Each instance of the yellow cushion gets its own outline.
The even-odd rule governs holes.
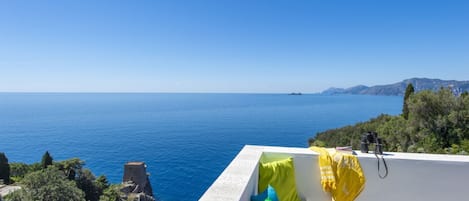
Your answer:
[[[277,161],[259,164],[259,181],[258,192],[262,192],[266,190],[270,184],[275,190],[280,201],[300,201],[296,187],[295,171],[292,157],[288,159]]]

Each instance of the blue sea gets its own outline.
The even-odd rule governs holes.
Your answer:
[[[49,151],[55,160],[61,160],[73,157],[78,157],[86,161],[86,168],[90,169],[97,175],[105,174],[111,182],[117,183],[121,181],[124,163],[128,161],[146,161],[154,193],[158,199],[164,201],[197,200],[237,154],[245,144],[306,147],[308,139],[318,132],[364,121],[383,113],[390,114],[399,114],[402,106],[402,97],[384,96],[322,95],[248,94],[176,94],[154,93],[0,93],[0,152],[5,152],[10,161],[31,163],[40,161],[45,151]]]

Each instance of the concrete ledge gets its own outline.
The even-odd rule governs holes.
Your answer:
[[[21,189],[21,187],[19,186],[5,185],[1,185],[0,188],[0,197],[4,197],[10,193],[11,193],[17,190]]]
[[[356,151],[367,180],[365,189],[357,199],[364,201],[379,200],[383,201],[402,200],[446,200],[450,198],[454,200],[467,200],[466,187],[469,180],[469,156],[428,154],[402,153],[386,152],[384,156],[389,168],[389,176],[383,180],[378,177],[377,161],[374,154],[360,153]],[[234,201],[249,201],[251,195],[257,194],[258,166],[259,162],[293,157],[294,161],[297,189],[303,200],[331,200],[330,196],[321,190],[320,177],[317,161],[318,154],[306,148],[299,148],[246,145],[229,165],[204,194],[199,200],[204,201],[217,201],[221,200]]]
[[[204,201],[217,201],[221,200],[228,201],[250,200],[250,196],[257,194],[258,170],[258,165],[260,161],[281,159],[291,157],[295,157],[295,167],[302,168],[306,167],[308,169],[300,172],[307,172],[306,175],[311,175],[310,172],[314,170],[313,163],[310,162],[319,155],[309,149],[303,148],[275,147],[276,146],[260,146],[246,145],[229,165],[215,181],[199,200]],[[319,180],[309,177],[305,177],[301,174],[296,174],[297,181],[315,182]],[[318,193],[323,195],[320,197],[328,197],[328,195],[319,190],[315,191],[310,191],[310,193]],[[303,192],[310,190],[307,188],[301,188],[305,186],[298,187]]]
[[[245,196],[252,193],[246,191],[253,188],[258,184],[252,182],[256,182],[252,178],[256,177],[258,173],[257,172],[258,162],[262,154],[262,147],[250,146],[246,145],[235,158],[223,172],[210,187],[200,199],[200,200],[205,201],[209,201],[222,200],[227,201],[248,200],[250,199]]]

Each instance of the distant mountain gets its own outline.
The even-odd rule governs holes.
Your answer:
[[[410,78],[397,83],[385,85],[380,85],[368,87],[369,86],[359,85],[354,87],[343,89],[345,88],[331,88],[326,90],[321,93],[324,94],[348,94],[371,95],[380,95],[399,96],[403,96],[406,88],[409,83],[412,83],[416,92],[424,90],[431,90],[435,91],[443,87],[447,88],[448,87],[452,89],[454,94],[460,94],[465,91],[469,91],[469,81],[443,80],[438,79],[420,78]]]

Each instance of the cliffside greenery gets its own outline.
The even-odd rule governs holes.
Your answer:
[[[8,195],[5,199],[7,201],[46,201],[44,200],[53,201],[60,201],[64,200],[75,201],[84,201],[84,192],[77,187],[75,182],[69,180],[55,167],[51,166],[43,170],[33,172],[25,176],[21,182],[22,189],[16,191]]]
[[[469,154],[469,94],[466,92],[456,97],[450,89],[443,88],[436,92],[427,90],[416,93],[409,92],[409,96],[405,97],[402,115],[393,116],[384,114],[365,122],[358,123],[352,126],[347,126],[322,132],[309,140],[310,145],[320,145],[332,147],[337,146],[351,146],[355,149],[359,149],[360,145],[360,136],[365,132],[372,131],[376,131],[380,137],[384,140],[384,151],[414,152],[429,153]]]
[[[41,163],[43,169],[46,169],[48,166],[53,164],[53,159],[49,153],[50,152],[46,151],[42,158]]]
[[[15,201],[19,200],[28,201],[45,200],[56,201],[67,200],[76,201],[74,200],[98,201],[105,191],[110,187],[106,177],[102,175],[96,178],[92,172],[88,169],[84,168],[85,163],[78,158],[74,158],[61,161],[54,162],[50,153],[46,151],[40,163],[27,164],[23,163],[11,163],[11,169],[8,171],[16,184],[22,186],[22,190],[15,191],[6,197],[4,201]]]

